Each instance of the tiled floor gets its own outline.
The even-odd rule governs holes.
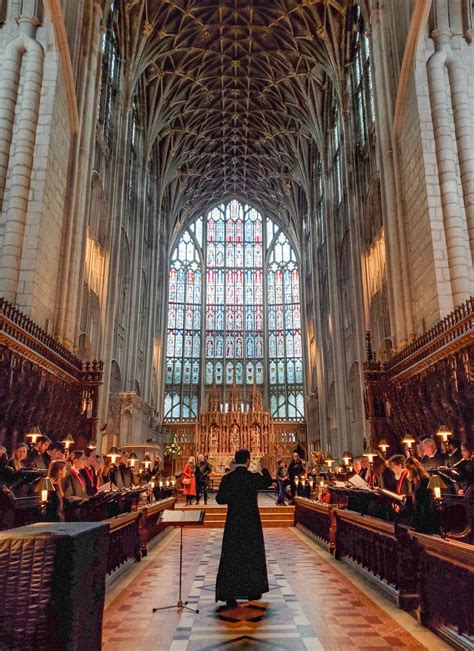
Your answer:
[[[336,651],[353,649],[374,651],[391,649],[406,650],[446,648],[413,622],[407,627],[400,621],[409,616],[391,615],[376,603],[338,568],[295,529],[265,529],[270,591],[261,600],[224,613],[217,613],[214,598],[215,580],[221,548],[222,530],[187,529],[184,533],[184,595],[189,601],[189,605],[200,610],[199,614],[171,611],[152,612],[152,608],[174,603],[177,598],[177,576],[179,553],[179,535],[175,530],[143,561],[132,568],[108,593],[103,633],[104,651],[141,650],[200,651],[206,649],[302,650],[306,649]],[[418,627],[422,635],[415,635]]]

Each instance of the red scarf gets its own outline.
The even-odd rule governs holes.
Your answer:
[[[85,482],[78,472],[72,467],[71,466],[71,471],[73,475],[77,478],[81,485],[84,491],[86,490]]]
[[[88,467],[84,467],[84,469],[89,478],[91,484],[93,488],[97,489],[97,480],[98,480],[97,476],[94,471],[90,468]]]
[[[398,495],[401,495],[401,491],[403,482],[405,478],[407,475],[407,471],[408,470],[404,469],[401,474],[398,480],[397,481],[397,486],[396,491]]]

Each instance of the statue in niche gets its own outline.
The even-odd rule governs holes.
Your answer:
[[[237,423],[234,422],[232,426],[230,434],[230,438],[231,448],[234,449],[239,449],[240,443],[239,427],[238,427]]]
[[[210,428],[210,446],[213,447],[217,447],[218,443],[218,431],[217,426],[213,424]]]

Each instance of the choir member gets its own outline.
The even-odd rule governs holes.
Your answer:
[[[51,459],[51,457],[46,453],[52,441],[46,436],[43,435],[38,437],[35,448],[32,448],[29,454],[29,464],[32,468],[45,470],[48,469]]]
[[[408,476],[408,470],[404,467],[405,461],[405,457],[402,455],[393,455],[389,460],[389,465],[392,470],[393,471],[396,483],[395,488],[395,492],[399,495],[407,495],[410,489],[409,485]]]
[[[19,443],[14,450],[13,454],[11,457],[8,465],[16,472],[28,467],[27,464],[27,457],[29,449],[27,443]]]
[[[416,532],[431,534],[438,533],[440,528],[438,516],[432,497],[431,491],[428,487],[430,476],[428,472],[417,459],[411,457],[406,460],[405,465],[408,472],[408,478],[411,483],[412,490],[411,494],[407,499],[407,508],[411,518],[411,524]]]
[[[448,456],[447,454],[446,465],[449,467],[453,467],[462,459],[461,446],[461,441],[457,438],[452,438],[448,440],[447,446]]]
[[[87,499],[86,485],[80,473],[85,464],[85,456],[83,451],[75,450],[69,455],[69,460],[71,464],[69,471],[64,479],[62,484],[64,495],[64,499],[71,502],[76,502],[82,500]]]
[[[68,470],[66,462],[61,460],[51,460],[48,471],[48,477],[51,483],[53,489],[49,494],[45,512],[46,521],[53,522],[64,522],[64,498],[63,483],[66,477]]]
[[[423,455],[421,462],[425,470],[433,470],[445,464],[445,458],[443,454],[438,451],[435,441],[431,438],[427,438],[422,441],[421,446],[422,451]]]

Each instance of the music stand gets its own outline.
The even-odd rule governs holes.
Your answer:
[[[187,606],[188,601],[182,601],[182,575],[183,553],[183,529],[187,526],[198,526],[203,525],[205,516],[205,511],[201,510],[163,510],[159,523],[169,526],[180,527],[180,547],[179,570],[179,587],[178,602],[172,605],[153,608],[152,612],[177,608],[179,610],[187,610],[194,613],[199,613],[199,610]]]

